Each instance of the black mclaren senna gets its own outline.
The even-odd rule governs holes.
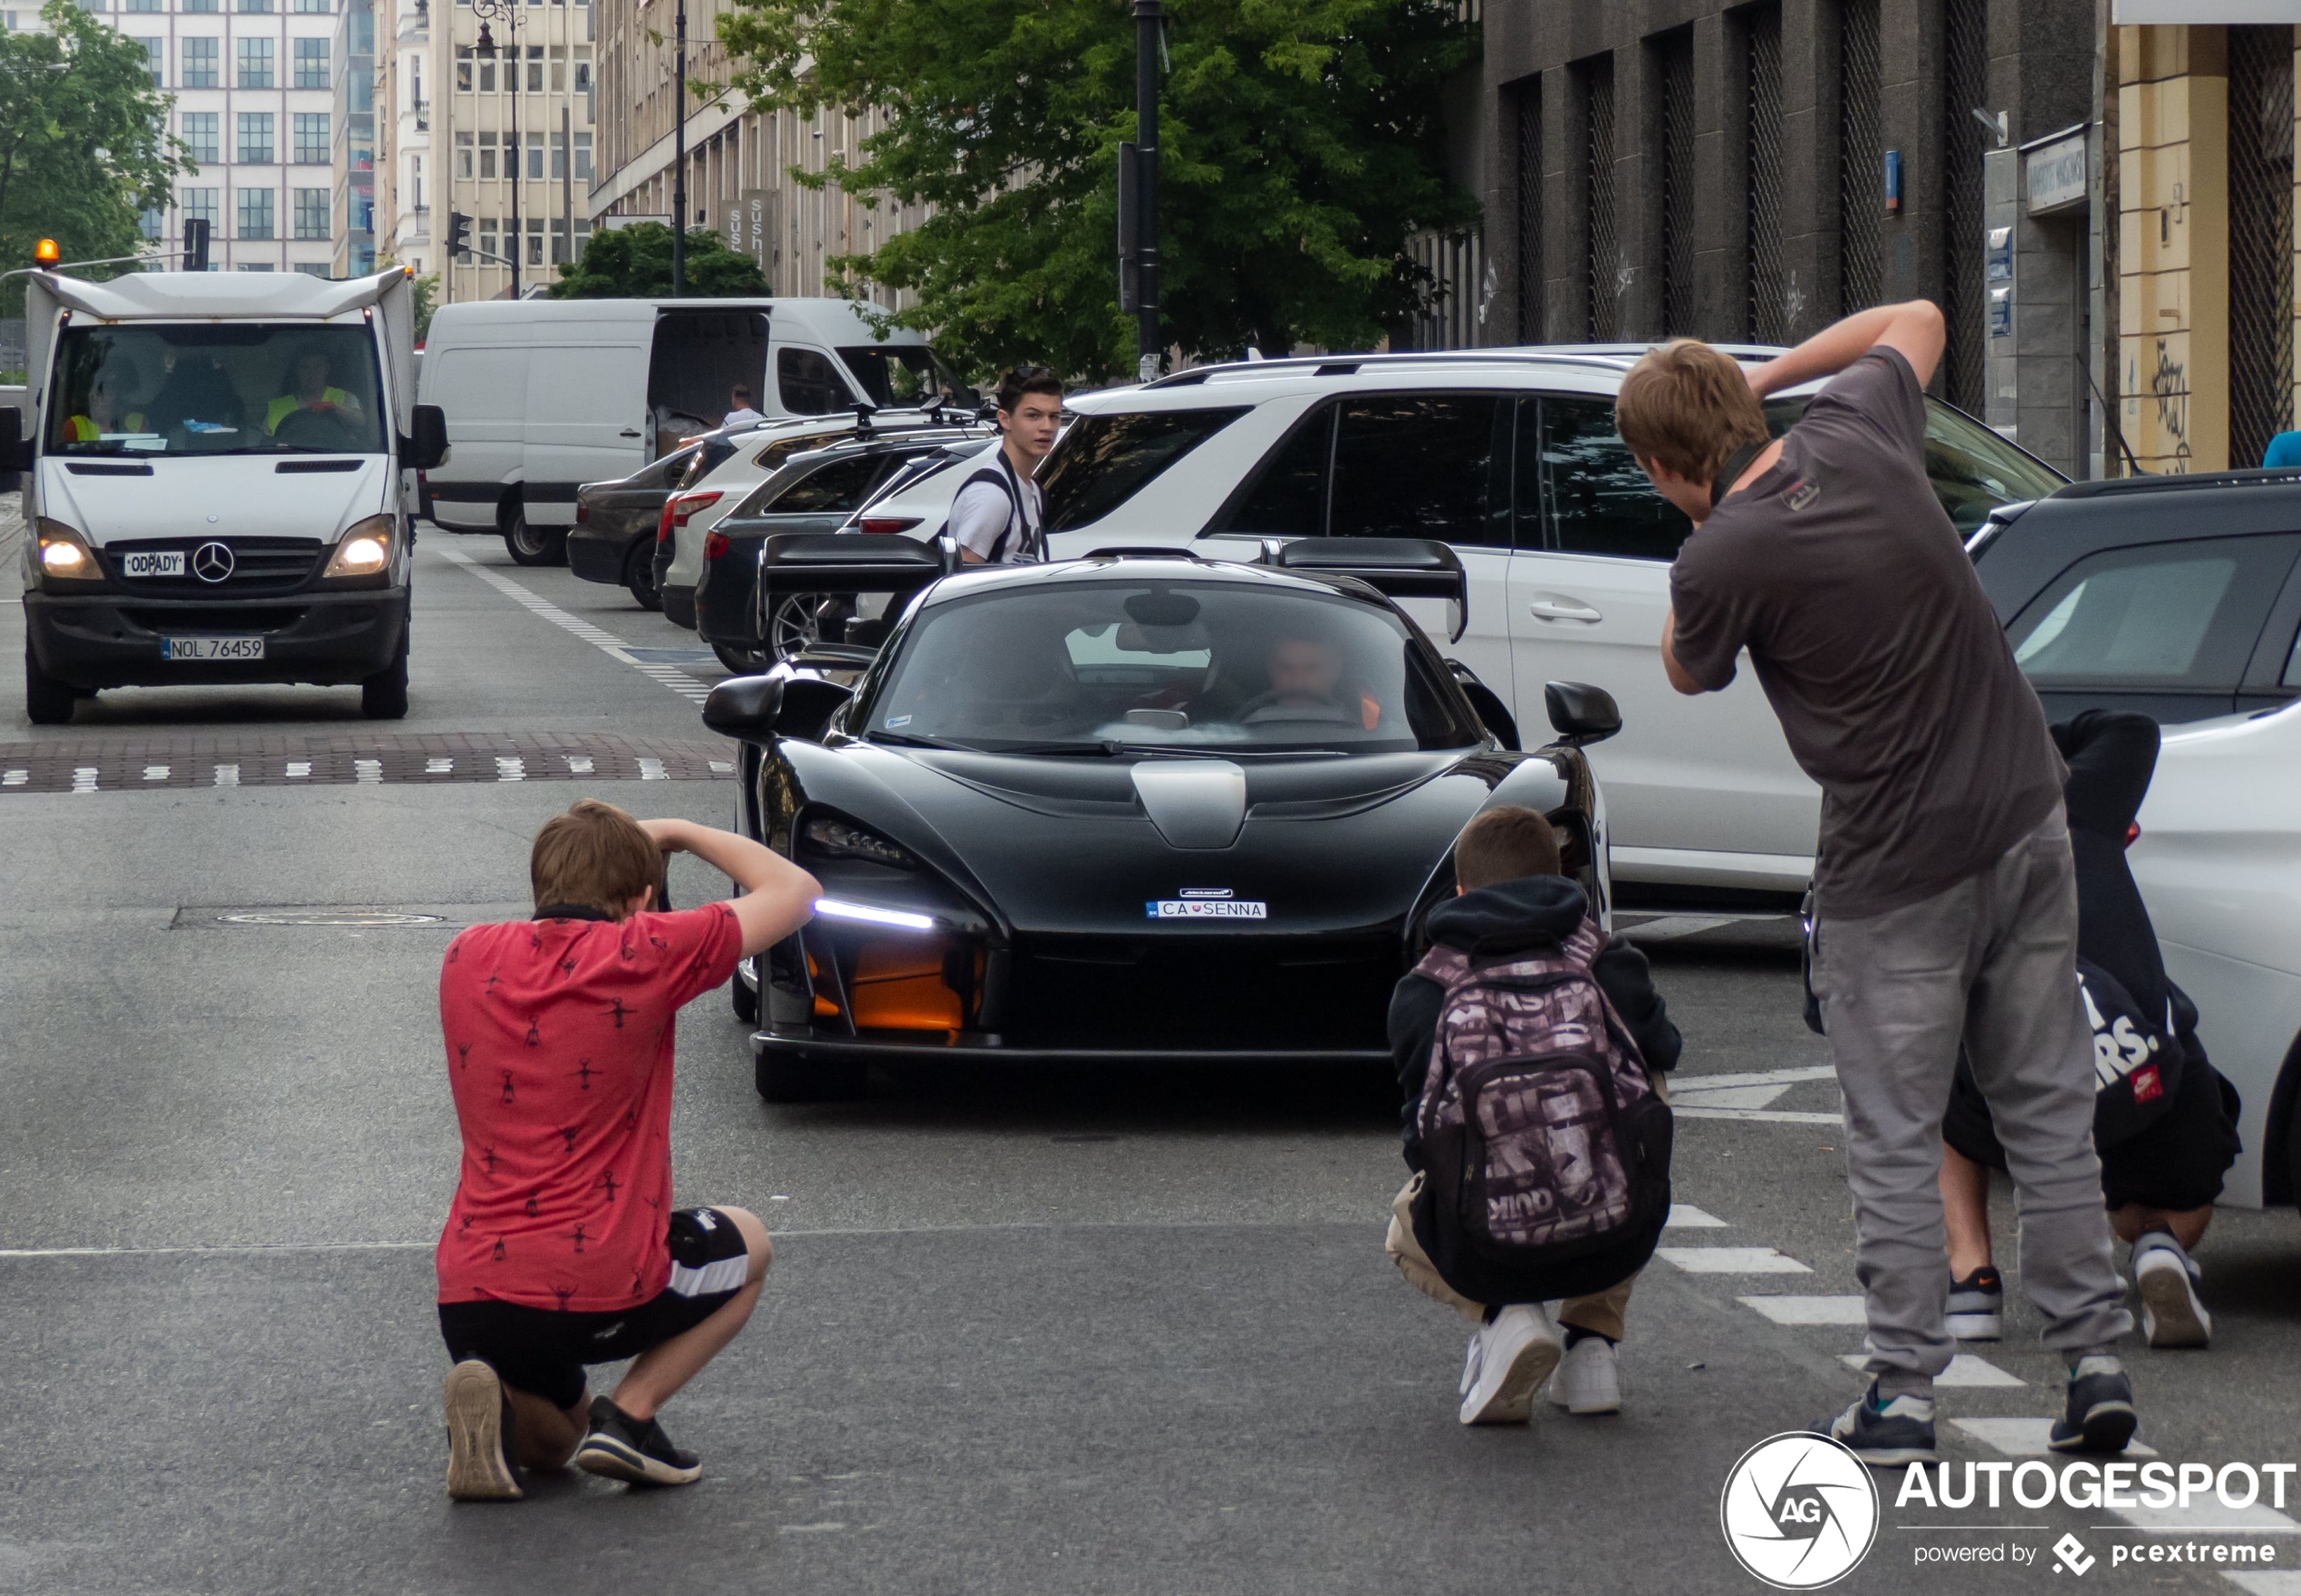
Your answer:
[[[769,610],[794,593],[888,594],[887,618],[844,620],[845,642],[819,642],[767,673],[719,683],[703,712],[708,726],[741,742],[741,827],[813,871],[823,889],[814,922],[737,974],[737,1012],[753,1024],[758,1091],[773,1101],[854,1094],[871,1062],[959,1055],[1087,1065],[1153,1061],[1381,1060],[1391,985],[1418,956],[1426,911],[1453,891],[1452,849],[1462,826],[1484,808],[1512,803],[1546,812],[1559,830],[1564,860],[1603,914],[1611,899],[1603,800],[1579,748],[1620,728],[1613,700],[1595,687],[1554,682],[1546,694],[1555,740],[1526,752],[1497,698],[1439,651],[1395,600],[1436,596],[1468,604],[1459,561],[1440,543],[1318,539],[1265,544],[1257,562],[1212,562],[1169,550],[1118,550],[1044,565],[958,568],[948,547],[891,537],[779,535],[761,551],[760,602]]]

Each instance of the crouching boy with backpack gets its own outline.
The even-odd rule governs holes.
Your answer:
[[[1670,1119],[1659,1073],[1676,1064],[1681,1043],[1640,951],[1601,928],[1580,886],[1563,876],[1555,827],[1537,812],[1507,806],[1482,812],[1462,832],[1456,849],[1457,899],[1430,914],[1430,951],[1395,988],[1389,1012],[1389,1036],[1404,1097],[1405,1159],[1414,1173],[1394,1200],[1386,1250],[1410,1283],[1475,1324],[1461,1384],[1463,1425],[1526,1422],[1536,1388],[1549,1379],[1551,1401],[1574,1414],[1613,1413],[1621,1405],[1615,1352],[1632,1283],[1656,1245],[1669,1210]],[[1546,1301],[1559,1301],[1563,1343],[1542,1311]]]

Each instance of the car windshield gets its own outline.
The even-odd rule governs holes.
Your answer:
[[[931,605],[910,624],[863,720],[871,738],[998,750],[1033,745],[1050,752],[1107,752],[1111,745],[1215,755],[1314,750],[1354,754],[1470,746],[1483,736],[1426,643],[1393,611],[1343,595],[1226,582],[1093,580],[993,591]]]
[[[1933,491],[1962,538],[1972,535],[1998,505],[2045,497],[2064,485],[2065,479],[2050,467],[2020,450],[1995,432],[1949,406],[1929,397],[1926,401],[1925,466]],[[1802,416],[1811,396],[1793,396],[1768,400],[1765,407],[1769,430],[1779,437]]]
[[[939,398],[948,402],[975,402],[975,391],[929,348],[922,345],[875,345],[842,347],[837,351],[872,403],[882,408],[909,408],[929,403]]]
[[[148,323],[68,328],[58,341],[46,451],[72,455],[382,454],[388,448],[372,335],[364,325],[241,322]]]

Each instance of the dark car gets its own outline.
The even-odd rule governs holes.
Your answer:
[[[1524,754],[1482,723],[1474,692],[1388,593],[1462,594],[1461,565],[1445,545],[1414,540],[1303,540],[1248,565],[1158,549],[958,572],[950,545],[888,537],[782,536],[763,550],[765,597],[788,591],[913,592],[881,649],[820,644],[768,673],[719,684],[704,711],[708,726],[742,741],[744,828],[806,867],[823,885],[815,919],[737,978],[737,1012],[756,1018],[756,1086],[771,1101],[855,1092],[870,1062],[987,1057],[1097,1066],[1157,1060],[1384,1062],[1390,988],[1418,955],[1426,911],[1453,892],[1451,853],[1461,827],[1484,808],[1510,803],[1548,813],[1595,910],[1610,901],[1603,805],[1579,745],[1619,728],[1612,700],[1595,688],[1555,683],[1548,696],[1559,741]]]
[[[2135,710],[2170,725],[2285,705],[2301,695],[2301,472],[2249,470],[2191,476],[2152,476],[2072,484],[2033,504],[1999,508],[1969,542],[1978,574],[2019,662],[2055,721],[2094,707]]]
[[[725,434],[690,443],[621,479],[583,485],[577,493],[576,524],[566,536],[567,563],[574,575],[584,580],[626,587],[643,610],[659,610],[661,601],[652,571],[652,557],[664,504],[673,495],[717,465],[734,451]]]
[[[855,512],[917,460],[951,456],[953,445],[962,438],[978,444],[990,434],[984,426],[958,424],[847,437],[823,448],[792,457],[706,536],[695,602],[698,632],[730,670],[756,671],[796,651],[814,635],[817,595],[796,595],[781,605],[772,626],[763,621],[758,604],[758,553],[766,537],[782,534],[830,534],[841,528]]]

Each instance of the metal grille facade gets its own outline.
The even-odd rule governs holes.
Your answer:
[[[1585,225],[1584,238],[1584,274],[1587,290],[1587,336],[1603,341],[1617,337],[1617,261],[1619,255],[1614,174],[1614,86],[1612,57],[1605,57],[1584,68]]]
[[[1663,336],[1694,335],[1698,332],[1694,226],[1695,181],[1694,55],[1690,28],[1664,38],[1659,52],[1659,75],[1661,181],[1661,258],[1663,275],[1661,308]]]
[[[2290,26],[2230,26],[2228,31],[2229,466],[2257,466],[2271,437],[2292,427],[2294,371],[2294,32]]]
[[[1839,164],[1841,313],[1849,313],[1881,303],[1883,297],[1882,240],[1883,145],[1881,126],[1882,87],[1880,0],[1844,0],[1840,25],[1838,146]]]
[[[1747,79],[1745,96],[1745,129],[1747,161],[1747,336],[1756,342],[1789,342],[1786,271],[1784,244],[1783,91],[1780,10],[1776,5],[1751,8],[1747,25]]]
[[[1943,190],[1943,306],[1948,334],[1943,368],[1946,399],[1959,408],[1978,416],[1985,406],[1986,303],[1983,207],[1983,157],[1990,137],[1971,114],[1988,101],[1987,0],[1947,0],[1944,6]]]
[[[1413,319],[1411,347],[1420,350],[1470,349],[1480,344],[1489,312],[1492,284],[1487,282],[1481,236],[1477,233],[1447,235],[1427,232],[1410,236],[1407,248],[1410,258],[1430,274],[1434,294],[1424,313]]]
[[[1539,80],[1516,94],[1516,174],[1517,206],[1516,252],[1516,338],[1523,343],[1546,340],[1546,287],[1544,252],[1544,152]]]

